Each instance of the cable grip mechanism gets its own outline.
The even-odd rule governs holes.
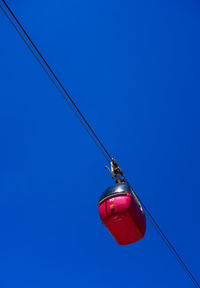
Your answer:
[[[125,182],[124,174],[122,170],[118,165],[115,159],[113,157],[110,163],[111,167],[110,169],[108,166],[105,166],[106,169],[111,173],[112,177],[112,179],[115,179],[116,183],[120,183]]]

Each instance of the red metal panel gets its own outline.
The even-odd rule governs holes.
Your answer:
[[[133,196],[128,193],[125,195],[112,195],[99,204],[99,211],[100,217],[103,223],[107,228],[113,236],[118,243],[118,244],[123,245],[130,244],[135,242],[143,238],[146,230],[146,219],[144,215]]]

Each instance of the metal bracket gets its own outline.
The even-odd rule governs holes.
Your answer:
[[[113,157],[110,163],[111,164],[111,168],[110,170],[108,166],[105,166],[106,170],[107,168],[108,170],[111,174],[113,179],[115,179],[116,183],[120,183],[125,182],[125,180],[124,175],[122,170],[118,165],[115,159]]]

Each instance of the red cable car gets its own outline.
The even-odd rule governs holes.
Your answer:
[[[137,198],[132,190],[126,181],[125,183],[118,183],[112,186],[105,190],[100,199],[98,204],[100,217],[103,223],[115,239],[119,245],[125,245],[133,243],[143,238],[145,234],[146,230],[146,219],[142,208]]]

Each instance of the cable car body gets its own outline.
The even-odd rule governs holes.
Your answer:
[[[99,212],[100,217],[103,223],[112,235],[119,245],[125,245],[133,243],[143,238],[145,234],[146,230],[146,219],[142,208],[138,200],[128,184],[129,183],[118,183],[108,188],[101,196],[98,204]]]

